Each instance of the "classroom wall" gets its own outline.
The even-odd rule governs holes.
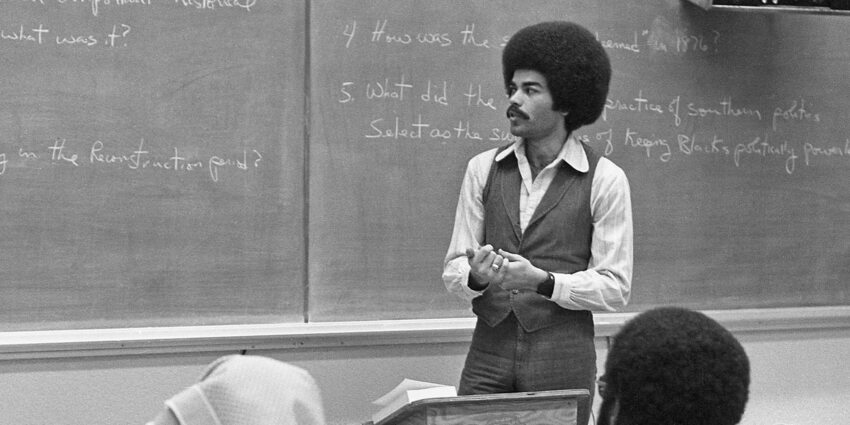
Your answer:
[[[478,1],[447,16],[445,2],[372,2],[372,7],[340,1],[263,2],[257,13],[196,11],[175,3],[144,9],[114,8],[97,18],[75,3],[5,2],[3,26],[44,20],[53,29],[88,29],[127,21],[129,49],[91,49],[88,55],[36,55],[21,44],[7,43],[7,87],[4,150],[35,149],[61,135],[76,143],[97,139],[123,141],[127,152],[137,149],[137,134],[160,151],[181,140],[180,151],[232,156],[246,150],[233,140],[265,140],[255,151],[266,154],[256,175],[232,166],[220,180],[200,171],[180,179],[149,173],[150,181],[136,182],[124,167],[99,168],[16,167],[4,176],[6,186],[35,190],[7,190],[3,209],[16,218],[3,223],[7,296],[0,297],[0,324],[8,331],[68,328],[389,319],[451,317],[467,314],[468,306],[446,293],[437,278],[446,240],[452,214],[464,158],[483,149],[480,142],[387,144],[351,136],[393,110],[383,98],[364,105],[340,101],[338,89],[356,81],[361,87],[386,77],[388,66],[418,58],[429,64],[415,81],[484,82],[502,102],[498,75],[468,75],[469,70],[498,70],[498,56],[474,46],[425,51],[375,43],[371,25],[388,18],[394,31],[456,31],[478,23],[476,34],[492,38],[544,17],[569,16],[593,27],[608,47],[618,72],[608,112],[615,127],[605,119],[587,133],[602,148],[599,136],[640,132],[665,142],[692,133],[741,145],[762,136],[766,121],[721,119],[687,121],[682,129],[665,115],[655,122],[623,106],[638,98],[670,105],[688,97],[698,105],[738,102],[767,111],[795,111],[797,99],[818,116],[818,122],[792,122],[783,117],[769,140],[809,146],[822,154],[789,173],[782,158],[761,158],[751,149],[720,159],[680,146],[671,164],[641,142],[619,143],[613,158],[626,167],[633,185],[637,222],[636,289],[630,308],[638,311],[659,302],[688,302],[695,308],[798,307],[848,304],[848,195],[844,149],[849,118],[843,70],[848,62],[846,17],[793,14],[706,13],[676,0],[547,2],[530,16],[519,1],[482,9]],[[194,382],[208,362],[241,349],[167,346],[104,353],[18,354],[14,335],[0,335],[0,424],[142,424],[161,408],[162,401]],[[753,364],[752,398],[743,425],[847,424],[850,377],[842,361],[850,350],[850,324],[842,326],[738,331]],[[369,419],[370,403],[405,377],[456,384],[469,341],[423,340],[388,344],[296,345],[248,352],[290,361],[311,371],[323,389],[330,424],[352,424]],[[450,163],[456,172],[441,173],[447,184],[430,184],[439,194],[414,190],[427,165]],[[353,159],[390,165],[379,200],[359,189],[378,176]],[[462,108],[436,112],[446,106],[414,104],[399,109],[451,123]],[[302,233],[304,204],[309,205],[309,248],[304,239],[281,236]],[[158,246],[161,240],[188,241],[187,255]],[[36,62],[61,73],[39,81],[32,68]],[[471,114],[471,121],[486,127],[503,113]],[[242,111],[247,119],[220,119],[214,108]],[[303,140],[304,103],[310,103],[310,140]],[[411,192],[421,195],[409,214],[386,213],[409,204]],[[221,36],[255,41],[247,51],[241,43],[220,43]],[[147,195],[136,199],[134,191],[117,189],[143,183]],[[599,333],[598,356],[604,358],[608,334]],[[397,252],[413,253],[414,264],[399,263]],[[202,195],[171,202],[175,194],[195,191]],[[399,162],[396,158],[419,158],[426,152],[432,161]],[[309,174],[310,200],[304,199],[303,175]],[[622,43],[640,37],[642,52]],[[302,59],[311,52],[312,80]],[[129,235],[116,239],[112,230],[127,227]],[[51,100],[51,109],[24,87]],[[32,134],[16,141],[18,125]],[[69,226],[70,216],[90,227]],[[126,92],[147,94],[147,104]],[[227,69],[199,79],[207,69]],[[173,47],[171,39],[194,41]],[[238,256],[220,247],[240,247]],[[389,232],[370,239],[377,227]],[[254,183],[263,190],[242,191]]]
[[[21,425],[76,424],[89,425],[142,424],[155,414],[164,400],[196,380],[205,365],[225,352],[128,355],[0,361],[0,422]],[[742,425],[845,425],[850,414],[850,376],[845,365],[846,353],[850,352],[850,326],[836,329],[749,331],[735,333],[749,354],[752,365],[751,397]],[[370,402],[406,377],[456,385],[469,342],[461,342],[331,347],[248,351],[294,363],[310,371],[323,390],[329,424],[353,424],[365,422],[371,413]],[[599,361],[605,357],[607,337],[598,338]]]

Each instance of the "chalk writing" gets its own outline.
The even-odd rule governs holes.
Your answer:
[[[676,50],[683,53],[690,51],[706,52],[712,49],[711,45],[716,45],[721,33],[717,31],[713,31],[714,34],[710,37],[703,35],[696,35],[678,30],[676,34]]]
[[[653,103],[644,97],[642,91],[639,91],[637,96],[632,99],[623,100],[619,99],[607,99],[604,112],[608,110],[634,112],[650,112],[658,114],[664,114],[664,109],[661,105]],[[606,115],[603,119],[607,119]]]
[[[715,53],[719,51],[718,46],[721,39],[721,32],[713,29],[703,32],[694,32],[687,28],[672,24],[664,18],[659,16],[652,23],[650,28],[641,31],[641,36],[645,45],[649,47],[649,51],[655,53],[667,53],[680,55],[696,53]]]
[[[623,51],[632,54],[641,54],[649,52],[679,54],[715,52],[722,33],[713,29],[708,33],[693,33],[686,29],[676,27],[666,24],[650,29],[634,30],[624,37],[614,34],[595,33],[597,41],[606,49]],[[388,19],[376,19],[371,31],[367,33],[369,43],[375,45],[418,46],[444,48],[455,46],[486,50],[504,47],[512,34],[481,34],[474,22],[464,24],[463,28],[441,29],[427,29],[420,31],[404,31],[393,28],[393,23]],[[357,36],[359,26],[357,20],[348,20],[342,24],[342,32],[345,48],[350,49]]]
[[[38,3],[42,5],[54,5],[83,6],[89,8],[93,16],[98,16],[100,12],[100,8],[103,6],[117,7],[124,6],[151,6],[151,0],[23,0],[32,3]]]
[[[758,120],[762,120],[762,114],[760,110],[746,107],[741,107],[733,104],[731,97],[725,97],[718,102],[717,105],[701,105],[694,103],[687,103],[687,116],[703,118],[710,116],[721,117],[752,117]]]
[[[476,39],[475,32],[475,24],[468,24],[461,33],[462,37],[462,45],[466,46],[469,45],[475,47],[487,48],[488,49],[491,47],[488,39]]]
[[[75,166],[79,166],[78,159],[78,155],[75,153],[69,153],[65,148],[66,139],[57,139],[52,146],[48,147],[48,150],[51,156],[51,160],[54,162],[66,162],[71,164]]]
[[[19,148],[18,152],[18,156],[21,158],[33,160],[38,159],[38,155],[34,152],[28,151],[24,151],[23,148]]]
[[[337,101],[340,103],[348,103],[354,101],[354,98],[351,92],[353,88],[354,82],[342,82],[339,90],[340,92],[340,96]]]
[[[498,103],[505,97],[488,93],[482,84],[475,82],[465,84],[465,91],[458,93],[452,90],[456,87],[463,87],[464,83],[458,83],[442,80],[409,81],[407,76],[403,74],[397,77],[385,77],[381,80],[376,80],[364,82],[346,81],[340,82],[335,96],[338,103],[343,104],[352,104],[361,98],[358,93],[362,93],[362,98],[371,102],[381,102],[385,101],[410,103],[416,101],[423,103],[447,106],[451,103],[458,105],[462,104],[470,108],[482,108],[493,111],[503,109],[507,107]]]
[[[36,46],[56,45],[62,47],[92,47],[102,43],[107,47],[126,47],[128,37],[133,27],[124,23],[113,25],[109,31],[102,35],[75,30],[75,32],[69,32],[51,29],[43,24],[33,25],[19,25],[12,27],[0,25],[0,42],[25,44]]]
[[[443,80],[441,85],[432,83],[429,79],[426,85],[426,91],[420,95],[420,99],[424,102],[433,102],[444,106],[448,105],[447,89],[448,85],[447,81]],[[431,93],[433,88],[433,94]]]
[[[711,161],[732,168],[773,167],[789,175],[795,174],[802,165],[806,167],[850,157],[850,147],[840,143],[823,144],[804,139],[792,130],[777,136],[777,131],[792,127],[824,125],[827,117],[803,97],[785,100],[770,96],[751,99],[730,88],[730,93],[713,92],[707,97],[694,93],[665,92],[637,87],[612,92],[606,100],[600,120],[588,130],[582,128],[574,134],[579,140],[599,148],[603,155],[627,154],[660,164],[669,164],[681,161]],[[364,43],[383,60],[396,52],[429,49],[437,53],[427,59],[438,64],[436,71],[413,60],[394,75],[361,75],[357,78],[347,78],[330,85],[339,107],[365,111],[360,134],[363,139],[401,142],[436,141],[442,144],[478,141],[505,144],[519,140],[509,130],[492,124],[503,117],[497,113],[507,107],[507,100],[497,91],[501,81],[459,81],[450,67],[460,49],[470,61],[487,60],[494,54],[487,50],[502,48],[511,35],[491,33],[493,26],[471,22],[433,26],[432,21],[421,21],[422,27],[382,18],[369,21],[364,32],[358,20],[347,17],[341,24],[339,41],[354,61],[364,52],[352,50],[358,43]],[[658,16],[648,28],[595,32],[595,38],[603,48],[627,55],[684,55],[717,53],[724,40],[722,32],[709,28],[692,29]],[[727,125],[739,121],[742,125]]]
[[[609,114],[615,113],[643,114],[660,116],[669,114],[675,126],[681,126],[685,118],[689,117],[693,119],[720,118],[752,119],[760,122],[765,117],[760,109],[741,105],[733,101],[731,96],[722,97],[715,103],[707,103],[683,100],[682,95],[677,95],[670,100],[653,98],[644,95],[643,91],[639,90],[637,96],[630,99],[608,98],[602,113],[601,119],[606,122],[610,119]],[[811,121],[820,121],[819,115],[816,120],[812,117]],[[774,122],[779,118],[774,113]]]
[[[694,134],[688,135],[680,133],[677,137],[677,141],[679,152],[688,155],[708,154],[713,155],[723,155],[728,156],[731,152],[730,147],[726,145],[723,139],[720,139],[715,133],[710,141],[703,140]]]
[[[826,146],[818,146],[810,142],[797,144],[790,140],[785,140],[780,143],[771,141],[769,135],[757,136],[743,142],[733,142],[725,140],[717,134],[710,135],[688,134],[677,133],[671,137],[658,136],[654,134],[645,135],[638,129],[627,127],[622,133],[625,148],[638,150],[648,159],[657,160],[661,163],[671,162],[676,158],[698,160],[704,158],[729,158],[737,169],[754,165],[751,159],[760,159],[759,165],[771,160],[776,160],[777,165],[781,166],[788,175],[794,174],[797,169],[801,149],[804,155],[804,165],[813,167],[816,159],[850,159],[850,138],[845,143]],[[578,139],[590,144],[601,142],[604,146],[604,155],[610,155],[613,151],[612,140],[618,132],[615,128],[597,133],[593,136],[585,133],[576,133]]]
[[[354,37],[356,33],[357,25],[357,21],[352,21],[351,25],[346,24],[342,34],[347,37],[345,47],[349,48]]]
[[[718,52],[717,46],[722,34],[716,30],[709,30],[709,34],[699,33],[692,33],[687,29],[680,28],[668,29],[669,25],[662,25],[651,29],[635,30],[624,38],[619,38],[615,35],[602,35],[596,32],[596,38],[605,49],[616,50],[634,54],[649,53],[668,53],[680,55],[691,53],[697,53]]]
[[[638,54],[650,52],[662,53],[685,54],[691,52],[701,52],[717,51],[716,45],[720,37],[720,32],[713,30],[710,36],[699,34],[691,34],[687,31],[679,28],[672,30],[668,30],[656,28],[655,30],[640,30],[634,31],[626,37],[620,38],[616,35],[603,35],[598,32],[595,33],[596,38],[603,48],[634,54]]]
[[[371,34],[371,42],[375,43],[380,42],[390,44],[398,44],[407,45],[415,42],[416,43],[426,45],[433,45],[441,47],[447,47],[451,45],[452,41],[448,33],[430,32],[420,32],[415,34],[407,33],[398,33],[392,34],[387,31],[388,20],[385,19],[377,21],[374,29]],[[348,30],[349,26],[348,24],[343,34],[349,37],[345,46],[349,48],[351,40],[354,36],[354,32],[356,28],[356,21],[350,24],[351,30]]]
[[[107,36],[108,40],[107,44],[111,47],[114,47],[116,44],[116,39],[125,39],[131,30],[131,26],[124,24],[119,25],[121,26],[113,26],[111,32]],[[126,42],[122,44],[126,47]]]
[[[87,47],[91,47],[98,44],[98,40],[96,36],[91,34],[86,35],[72,35],[56,36],[56,44],[61,46],[62,45],[82,45]]]
[[[366,90],[366,97],[368,100],[381,99],[393,99],[403,101],[404,99],[404,90],[414,87],[410,84],[405,82],[405,76],[402,74],[400,78],[397,82],[394,81],[391,83],[389,78],[386,78],[383,82],[367,83]]]
[[[4,26],[0,26],[0,40],[7,42],[33,43],[39,45],[43,44],[45,41],[45,34],[49,32],[41,23],[35,29],[30,26],[19,25],[9,28]]]
[[[744,144],[742,143],[735,146],[734,153],[734,162],[736,166],[741,166],[742,156],[750,155],[755,156],[766,157],[771,156],[776,157],[785,158],[785,169],[788,174],[793,174],[796,168],[796,161],[798,157],[794,148],[786,141],[777,146],[769,142],[767,134],[763,139],[760,137],[755,137],[751,142]]]
[[[78,6],[87,7],[91,12],[92,16],[98,17],[103,7],[117,8],[124,7],[146,7],[153,6],[152,0],[21,0],[21,2],[32,3],[36,3],[45,6],[62,6],[73,7]],[[241,10],[246,12],[250,12],[258,2],[258,0],[175,0],[171,3],[181,6],[201,11],[212,11],[228,9],[233,10]]]
[[[70,166],[75,169],[86,166],[109,167],[134,171],[165,171],[184,174],[207,169],[210,180],[217,183],[221,178],[221,173],[226,169],[246,171],[260,167],[263,159],[262,153],[255,149],[243,149],[237,154],[223,154],[211,155],[205,159],[196,154],[190,154],[176,147],[172,147],[169,154],[159,154],[147,147],[144,139],[140,140],[136,148],[129,151],[110,149],[106,143],[96,139],[86,150],[83,156],[64,138],[56,138],[46,149],[46,156],[49,165],[62,166]],[[19,167],[41,168],[33,165],[41,161],[41,157],[37,151],[18,147],[17,160],[21,162]],[[5,153],[0,153],[0,175],[4,174],[9,163]]]
[[[179,4],[183,6],[206,11],[214,11],[220,9],[237,9],[249,12],[257,4],[258,0],[174,0],[174,3]],[[104,0],[108,2],[110,0]]]
[[[486,107],[495,110],[497,109],[494,104],[494,100],[491,96],[485,100],[482,94],[482,88],[480,84],[474,87],[474,85],[470,83],[469,89],[464,95],[467,99],[467,106]]]
[[[243,150],[241,158],[239,157],[227,158],[228,157],[211,156],[208,161],[208,167],[212,181],[217,183],[219,180],[219,173],[222,168],[227,167],[235,167],[239,170],[247,170],[251,167],[258,167],[261,160],[262,160],[262,156],[257,150],[252,150],[252,154],[251,156],[252,162],[249,162],[249,155],[247,150]]]
[[[805,143],[803,148],[805,165],[810,166],[817,157],[834,157],[847,159],[850,162],[850,139],[846,139],[843,145],[838,144],[824,147],[819,147],[809,142]]]
[[[393,28],[391,22],[387,19],[377,19],[371,32],[368,33],[370,44],[381,45],[391,45],[408,46],[415,45],[440,48],[447,48],[454,45],[475,48],[490,49],[494,47],[490,40],[476,33],[475,23],[467,24],[462,28],[448,31],[442,30],[426,30],[415,32],[399,31]],[[350,48],[357,34],[358,25],[357,21],[349,21],[343,24],[342,34],[345,40],[345,47]]]
[[[642,136],[637,132],[627,127],[625,134],[624,142],[626,146],[644,148],[646,151],[646,156],[651,158],[651,152],[653,148],[658,148],[661,152],[657,157],[663,162],[669,162],[672,152],[668,141],[663,138],[659,138],[654,135],[647,137]]]
[[[457,125],[451,128],[439,127],[423,120],[422,114],[418,114],[413,122],[403,122],[400,117],[396,116],[388,122],[383,118],[378,118],[371,121],[369,124],[371,131],[363,136],[369,139],[381,138],[386,139],[421,139],[426,138],[447,140],[452,139],[483,140],[481,133],[472,128],[469,121],[459,121]]]
[[[805,166],[813,166],[820,160],[850,157],[850,146],[819,146],[812,143],[796,144],[791,141],[772,142],[769,134],[749,138],[699,132],[683,132],[674,130],[687,125],[693,128],[693,121],[710,120],[713,127],[724,120],[747,120],[758,123],[771,116],[770,126],[774,129],[783,123],[794,124],[802,122],[820,124],[824,119],[803,99],[796,99],[780,104],[771,115],[730,96],[720,95],[715,101],[693,100],[681,95],[665,97],[638,89],[634,96],[607,98],[600,121],[617,123],[616,113],[646,117],[651,123],[656,118],[669,119],[672,125],[647,131],[627,125],[622,128],[613,127],[589,134],[576,133],[578,139],[590,144],[601,144],[603,155],[612,155],[618,147],[640,152],[643,157],[663,164],[675,161],[726,158],[737,168],[774,163],[790,175],[798,169],[798,160],[803,156]],[[476,82],[461,84],[445,79],[427,79],[423,81],[411,81],[404,72],[396,76],[364,82],[346,81],[339,84],[338,104],[349,105],[362,98],[368,103],[397,102],[412,106],[410,117],[398,113],[388,116],[378,115],[369,120],[362,137],[366,139],[403,141],[435,140],[443,144],[467,141],[488,141],[503,144],[519,140],[506,129],[485,125],[477,120],[491,121],[491,113],[507,106],[501,96],[490,96],[485,85]],[[430,109],[419,110],[415,105],[449,107],[450,116],[458,114],[465,107],[469,118],[445,122],[445,118],[429,116]]]
[[[804,99],[800,99],[799,102],[795,100],[791,102],[790,106],[786,107],[776,107],[773,114],[773,120],[772,127],[775,132],[777,129],[777,123],[781,121],[788,122],[807,122],[820,123],[821,121],[820,113],[814,113],[806,109],[806,103]]]
[[[633,40],[625,41],[619,41],[611,39],[602,39],[597,31],[596,38],[604,48],[610,49],[623,50],[629,51],[635,53],[640,53],[640,46],[638,42],[638,33],[636,32],[633,33]]]

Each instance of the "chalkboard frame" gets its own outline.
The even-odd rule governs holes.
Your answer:
[[[192,326],[173,327],[7,332],[0,333],[0,360],[143,355],[170,353],[237,352],[248,350],[301,350],[322,348],[417,344],[422,343],[463,343],[471,340],[475,318],[448,318],[440,319],[360,321],[348,322]],[[774,308],[731,310],[703,310],[733,333],[776,333],[799,331],[826,332],[850,328],[850,306],[828,306],[823,307]],[[595,315],[596,338],[606,339],[614,335],[622,325],[638,313],[604,313]]]

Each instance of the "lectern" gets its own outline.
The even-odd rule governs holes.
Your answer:
[[[588,390],[555,390],[548,391],[477,395],[424,399],[410,403],[374,425],[475,425],[479,424],[520,425],[577,425],[577,412],[579,401],[589,397]]]

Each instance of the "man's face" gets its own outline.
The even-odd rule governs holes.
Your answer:
[[[511,82],[508,88],[508,93],[510,104],[506,114],[510,122],[510,130],[513,135],[532,141],[545,138],[559,132],[565,132],[564,121],[564,114],[553,109],[553,99],[545,78],[542,74],[536,71],[519,69],[515,71]]]

